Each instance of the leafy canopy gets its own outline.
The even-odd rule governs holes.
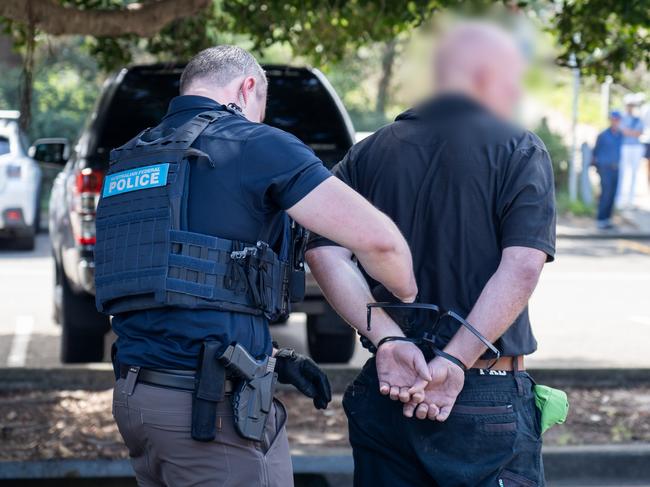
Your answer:
[[[137,2],[130,0],[3,0],[0,10],[0,18],[19,44],[25,42],[24,13],[18,15],[28,2],[67,7],[63,13],[53,10],[50,15],[70,15],[75,11],[98,18],[85,17],[96,22],[109,12],[119,11],[130,20],[105,30],[108,35],[86,37],[87,47],[104,69],[113,69],[130,61],[134,50],[148,52],[162,59],[186,59],[199,50],[239,34],[250,40],[254,49],[259,51],[275,43],[287,43],[294,53],[308,58],[320,65],[342,59],[348,50],[377,41],[387,41],[429,20],[437,11],[448,8],[478,10],[497,4],[512,10],[534,11],[556,35],[561,51],[557,63],[568,66],[571,53],[575,54],[579,66],[584,73],[598,76],[617,75],[623,67],[632,68],[643,62],[650,63],[650,0],[473,0],[469,1],[445,0],[144,0]],[[144,38],[134,33],[145,29],[134,25],[149,17],[133,15],[137,6],[142,13],[148,9],[158,20],[162,11],[165,20],[153,35]],[[68,25],[49,18],[43,25],[60,29]],[[184,6],[197,12],[190,16]]]

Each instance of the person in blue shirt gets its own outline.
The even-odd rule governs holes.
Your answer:
[[[620,126],[622,117],[619,111],[613,110],[610,115],[610,126],[599,134],[593,152],[593,163],[596,167],[600,176],[601,188],[601,192],[597,214],[597,225],[599,229],[607,229],[612,228],[611,218],[619,180],[619,166],[623,136]]]
[[[637,116],[636,112],[640,101],[637,95],[631,94],[626,97],[626,113],[621,120],[621,130],[623,137],[621,151],[620,172],[616,202],[616,206],[621,209],[625,209],[631,207],[634,203],[636,184],[636,179],[640,163],[645,153],[645,146],[641,143],[640,138],[644,130],[644,124],[640,117]]]
[[[333,177],[311,149],[294,136],[263,123],[268,86],[265,73],[251,54],[235,46],[217,46],[198,53],[187,65],[181,77],[179,97],[173,99],[160,125],[143,133],[113,153],[111,166],[124,164],[126,171],[109,170],[97,213],[98,228],[96,252],[98,306],[114,307],[112,326],[117,336],[114,353],[117,380],[114,391],[113,413],[130,455],[139,486],[253,486],[286,487],[294,484],[286,428],[287,413],[279,401],[272,402],[263,436],[258,442],[243,436],[234,418],[234,395],[243,381],[228,371],[221,375],[221,395],[203,394],[204,373],[218,361],[201,359],[210,344],[239,345],[259,360],[275,355],[278,381],[295,386],[323,409],[331,398],[327,378],[312,360],[287,350],[274,350],[269,330],[269,315],[263,310],[270,293],[263,278],[267,263],[256,252],[268,248],[280,253],[287,214],[300,225],[351,249],[365,269],[402,301],[414,301],[417,291],[409,247],[393,222],[340,180]],[[217,404],[207,418],[211,425],[212,439],[196,438],[194,414],[201,415],[200,400]],[[187,132],[197,136],[179,163],[167,159]],[[161,290],[152,276],[159,270],[150,265],[145,276],[139,269],[161,256],[165,264]],[[192,294],[208,287],[220,297],[226,309]],[[383,330],[373,328],[373,341],[394,333],[389,322]],[[240,263],[242,249],[234,245],[251,241],[253,252]],[[144,158],[119,156],[132,146]],[[140,189],[124,179],[142,173]],[[236,301],[249,300],[260,308],[245,303],[239,312],[231,306]],[[180,187],[179,207],[170,203]],[[107,191],[113,181],[117,190],[121,180],[123,191]],[[185,306],[164,303],[171,297]],[[142,205],[162,203],[143,212]],[[192,131],[196,125],[203,128],[199,135]],[[133,262],[134,269],[125,268],[125,262]]]

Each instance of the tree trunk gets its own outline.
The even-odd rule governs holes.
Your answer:
[[[35,40],[36,33],[34,23],[30,21],[27,23],[25,32],[26,38],[25,40],[26,44],[20,83],[20,115],[19,122],[20,128],[27,133],[31,123],[31,111],[32,105],[33,83]]]
[[[39,30],[54,35],[82,35],[115,37],[130,34],[135,34],[141,37],[151,37],[160,31],[164,26],[177,19],[191,16],[210,5],[213,0],[156,0],[149,2],[134,3],[119,9],[80,9],[61,5],[55,0],[0,0],[0,15],[16,22],[26,24],[32,21]]]
[[[385,44],[384,51],[382,58],[382,67],[381,76],[378,84],[378,88],[375,111],[379,114],[385,115],[387,100],[388,102],[389,93],[393,72],[394,63],[396,55],[397,39],[393,39]]]

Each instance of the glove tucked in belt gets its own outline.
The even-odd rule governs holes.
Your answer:
[[[293,350],[284,348],[277,351],[275,357],[277,361],[275,368],[280,383],[293,385],[301,392],[308,397],[313,399],[314,405],[317,409],[325,409],[331,400],[331,388],[327,376],[312,359],[297,353]]]

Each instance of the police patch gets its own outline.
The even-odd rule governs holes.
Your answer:
[[[162,163],[135,169],[124,171],[109,175],[105,178],[102,196],[109,197],[128,192],[164,186],[167,184],[167,178],[169,167],[169,163]]]

